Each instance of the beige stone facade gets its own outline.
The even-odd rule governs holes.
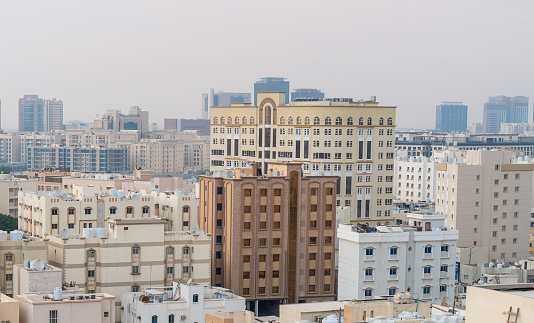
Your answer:
[[[533,164],[514,164],[515,152],[506,150],[463,151],[463,159],[453,162],[444,164],[436,163],[436,213],[447,214],[447,226],[460,232],[458,243],[458,247],[472,247],[476,246],[489,247],[489,261],[498,262],[513,262],[523,259],[527,259],[529,255],[530,224]]]
[[[157,216],[168,220],[166,224],[165,231],[189,231],[192,229],[196,229],[199,227],[198,222],[198,213],[199,199],[195,197],[193,193],[186,193],[179,191],[159,193],[153,191],[149,193],[144,191],[144,194],[149,194],[153,196],[156,203],[155,207]]]
[[[0,293],[0,322],[19,323],[19,303],[15,300],[13,298],[9,297],[4,294]]]
[[[250,311],[244,311],[228,312],[224,312],[210,313],[206,314],[206,323],[255,323],[254,317],[254,313]]]
[[[1,292],[9,296],[12,296],[14,291],[14,268],[15,264],[22,264],[25,259],[37,259],[48,260],[48,239],[40,240],[35,240],[14,238],[14,235],[11,236],[11,240],[7,240],[7,233],[3,231],[0,231],[0,288]]]
[[[62,230],[67,230],[70,235],[81,235],[86,228],[106,228],[107,218],[147,218],[155,215],[155,200],[153,196],[140,194],[127,196],[117,192],[106,194],[100,192],[100,187],[83,186],[82,189],[74,189],[74,194],[64,194],[54,192],[38,195],[32,192],[19,192],[19,228],[29,235],[36,237],[43,237],[47,235],[59,235]]]
[[[35,191],[37,181],[33,180],[5,179],[7,180],[0,180],[0,213],[12,216],[13,217],[18,217],[18,191]]]
[[[373,223],[391,219],[393,193],[395,124],[396,107],[382,106],[375,102],[352,102],[347,100],[315,101],[297,101],[285,106],[285,93],[258,93],[258,107],[247,104],[233,104],[229,107],[211,107],[211,171],[232,170],[247,167],[247,162],[256,162],[263,175],[268,172],[267,164],[271,161],[280,162],[301,161],[304,175],[315,176],[321,175],[338,177],[336,205],[352,207],[352,217],[359,221]]]
[[[65,238],[50,236],[49,247],[49,264],[63,269],[63,281],[69,282],[74,281],[77,286],[85,289],[88,293],[101,292],[117,295],[117,306],[119,306],[123,292],[139,291],[152,286],[172,286],[173,281],[182,281],[186,282],[191,278],[198,283],[210,283],[210,274],[211,236],[207,235],[187,232],[165,232],[164,227],[167,220],[158,218],[145,218],[129,219],[108,219],[107,235],[97,238]]]
[[[256,172],[254,165],[248,170],[238,170],[235,178],[208,176],[200,176],[200,204],[199,213],[200,227],[213,235],[212,246],[213,250],[211,284],[235,290],[237,294],[247,297],[249,309],[253,308],[262,315],[262,308],[273,306],[277,307],[277,303],[292,303],[330,300],[334,300],[334,290],[335,192],[336,178],[332,176],[303,176],[300,163],[270,163],[268,167],[271,171],[264,177],[253,176]]]

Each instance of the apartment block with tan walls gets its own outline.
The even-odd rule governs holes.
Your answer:
[[[261,177],[255,176],[257,170],[254,164],[248,169],[238,169],[235,177],[224,177],[226,172],[215,172],[214,176],[200,176],[200,206],[199,211],[200,227],[213,235],[211,284],[234,290],[238,294],[247,298],[247,308],[259,314],[277,312],[279,303],[292,303],[334,300],[335,256],[334,252],[335,230],[335,198],[336,176],[303,176],[301,163],[268,163],[269,173]]]
[[[516,152],[508,150],[487,150],[483,149],[476,151],[462,151],[462,157],[453,162],[445,163],[436,163],[436,213],[447,214],[447,227],[459,230],[458,247],[472,247],[476,246],[489,247],[489,261],[498,262],[513,262],[523,259],[527,259],[529,255],[530,226],[533,164],[517,164]]]
[[[22,264],[25,259],[35,259],[48,260],[48,239],[38,240],[40,239],[29,239],[23,236],[22,232],[12,232],[8,235],[6,231],[0,231],[0,288],[1,292],[11,297],[13,296],[14,290],[14,266],[17,264]]]
[[[5,295],[5,294],[0,293],[0,322],[19,323],[19,303],[14,299]]]
[[[129,219],[109,219],[105,235],[97,238],[65,238],[54,236],[49,236],[49,264],[62,269],[63,273],[63,281],[74,281],[77,286],[84,289],[88,293],[108,293],[116,296],[116,306],[120,307],[122,294],[126,292],[139,292],[152,286],[172,286],[175,281],[186,282],[190,279],[199,284],[210,284],[210,274],[211,236],[200,232],[165,232],[164,227],[167,220],[158,218],[143,218]],[[120,320],[120,309],[117,307],[117,320]]]
[[[258,93],[258,106],[242,103],[233,104],[229,107],[211,107],[211,171],[245,169],[248,162],[256,162],[262,175],[269,171],[267,165],[270,161],[277,162],[301,162],[304,175],[309,176],[317,176],[321,175],[338,177],[336,205],[350,207],[352,216],[355,221],[373,223],[391,221],[392,211],[394,164],[395,119],[396,107],[388,106],[380,106],[376,101],[356,102],[351,99],[336,99],[313,101],[294,101],[285,106],[285,94],[281,92]]]
[[[155,198],[155,211],[157,216],[168,220],[165,227],[165,231],[188,231],[199,228],[198,221],[198,215],[199,199],[195,197],[194,192],[184,192],[180,190],[178,191],[168,191],[161,193],[154,191],[150,192],[146,191],[142,193],[149,194]]]
[[[18,191],[35,191],[37,184],[36,180],[27,180],[14,178],[8,177],[4,179],[0,179],[0,213],[12,216],[13,217],[18,217]]]
[[[90,228],[104,228],[108,218],[147,218],[155,215],[155,198],[149,195],[143,195],[139,193],[127,195],[112,189],[107,193],[102,193],[99,186],[83,186],[74,190],[74,194],[61,194],[61,192],[44,192],[38,195],[33,192],[19,192],[19,229],[33,237],[45,237],[45,235],[59,235],[62,230],[67,230],[70,235],[79,235],[83,233],[83,229]]]

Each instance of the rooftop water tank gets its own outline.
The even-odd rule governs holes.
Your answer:
[[[114,197],[117,197],[117,189],[110,189],[110,195]]]
[[[6,231],[0,231],[0,241],[5,241],[7,240],[8,234]]]
[[[95,231],[95,236],[96,238],[105,237],[106,235],[106,229],[104,228],[96,228]]]
[[[10,232],[10,239],[13,240],[22,240],[23,234],[23,232],[22,231],[14,230]]]
[[[24,262],[24,267],[26,268],[30,268],[30,266],[31,260],[27,259],[25,259]]]
[[[92,228],[84,228],[83,231],[83,237],[88,238],[94,238],[95,236],[95,230]]]
[[[120,198],[124,198],[125,197],[125,193],[122,191],[118,191],[117,196]]]
[[[54,300],[57,301],[62,300],[62,289],[58,287],[57,287],[55,288],[54,289]]]

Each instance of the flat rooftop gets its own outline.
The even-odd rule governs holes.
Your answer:
[[[344,301],[331,301],[327,302],[307,303],[296,304],[282,305],[286,308],[301,312],[309,312],[314,313],[312,312],[332,311],[342,309],[344,308]]]

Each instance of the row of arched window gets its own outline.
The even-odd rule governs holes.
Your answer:
[[[305,116],[304,120],[299,116],[294,120],[290,115],[287,119],[287,124],[290,125],[296,124],[297,125],[310,125],[310,118]],[[238,124],[248,124],[246,123],[254,124],[254,117],[249,118],[245,117],[240,118],[235,116],[233,124]],[[337,125],[354,125],[354,119],[350,117],[346,119],[345,124],[341,117],[336,117],[334,124]],[[368,117],[366,121],[362,116],[358,120],[358,125],[373,125],[372,118]],[[220,124],[232,124],[232,118],[230,117],[226,118],[221,116],[220,120]],[[313,125],[321,125],[321,119],[316,116],[313,120]],[[326,117],[324,121],[324,125],[332,125],[332,118]],[[280,117],[279,122],[280,125],[286,125],[286,117]],[[390,116],[387,120],[387,125],[393,125],[393,120]],[[379,120],[378,125],[384,125],[384,118],[380,116]],[[213,124],[219,124],[219,120],[216,116],[213,119]]]

